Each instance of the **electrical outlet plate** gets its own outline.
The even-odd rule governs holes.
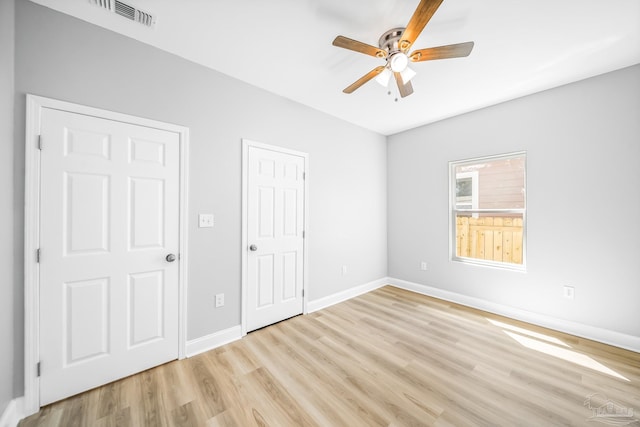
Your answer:
[[[215,297],[215,307],[220,307],[224,306],[224,294],[216,294]]]
[[[214,215],[212,214],[199,214],[199,227],[202,228],[210,228],[214,226]]]
[[[342,267],[342,275],[346,275],[348,271],[347,268],[346,264],[345,266],[344,264]]]
[[[422,271],[426,271],[428,270],[427,265],[428,264],[424,261],[422,261],[420,265]]]
[[[574,294],[575,290],[573,286],[564,286],[563,290],[563,294],[565,298],[570,299],[574,299]]]

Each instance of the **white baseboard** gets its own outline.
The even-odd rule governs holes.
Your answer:
[[[242,327],[239,325],[209,335],[192,340],[187,342],[185,352],[187,358],[216,348],[242,338]],[[346,300],[378,288],[388,283],[388,278],[383,278],[329,296],[313,301],[307,303],[307,312],[310,313]]]
[[[388,278],[388,284],[393,286],[440,299],[456,303],[529,323],[577,336],[637,352],[640,352],[640,337],[625,334],[618,332],[540,314],[495,303],[485,300],[456,293],[425,285],[393,278]]]
[[[307,303],[307,313],[311,313],[355,297],[373,290],[380,288],[389,282],[389,278],[383,278],[374,281],[327,296]]]
[[[21,419],[24,418],[23,403],[23,397],[22,397],[11,400],[0,417],[0,427],[16,427]]]
[[[242,338],[241,326],[239,325],[212,334],[188,341],[186,345],[186,356],[191,357],[196,355],[216,348]]]

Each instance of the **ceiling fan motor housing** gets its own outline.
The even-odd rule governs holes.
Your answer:
[[[387,51],[387,66],[394,72],[399,72],[405,70],[408,64],[408,58],[399,45],[401,40],[402,35],[405,29],[404,27],[398,27],[387,31],[379,38],[379,47],[382,49]]]
[[[387,51],[390,56],[401,51],[399,44],[402,35],[405,29],[404,27],[398,27],[387,31],[380,37],[379,42],[379,47]]]

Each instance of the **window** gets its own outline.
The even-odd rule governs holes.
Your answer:
[[[526,152],[509,154],[454,162],[450,162],[450,174],[451,254],[453,260],[457,261],[519,269],[525,269],[525,226],[526,208],[525,175]]]
[[[461,172],[456,175],[456,208],[461,209],[478,209],[478,171],[470,171],[468,172]],[[472,214],[476,217],[477,217],[477,214]]]

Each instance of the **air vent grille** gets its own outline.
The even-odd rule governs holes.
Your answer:
[[[113,4],[111,0],[93,0],[92,2],[97,5],[108,10],[112,10],[113,6]]]
[[[136,10],[135,8],[131,6],[116,0],[115,3],[115,13],[131,20],[135,20],[135,16]]]
[[[129,4],[116,0],[90,0],[90,2],[100,7],[113,12],[116,14],[138,23],[142,24],[148,27],[152,27],[155,23],[156,19],[152,14],[141,10]]]

